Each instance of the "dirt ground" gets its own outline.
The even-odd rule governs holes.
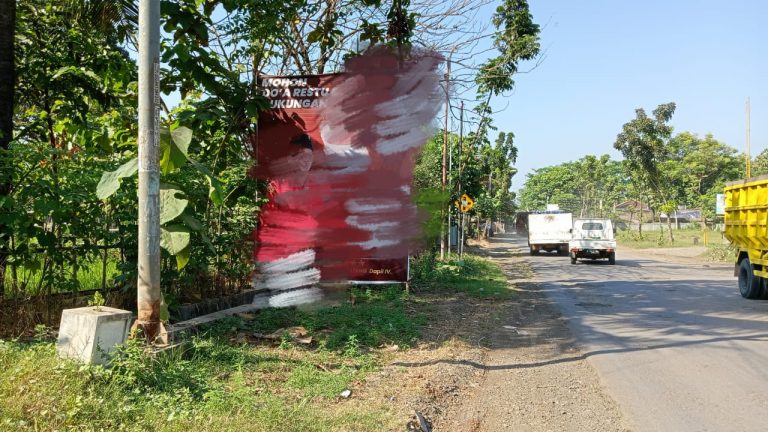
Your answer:
[[[494,249],[487,245],[477,250],[496,260],[504,269],[515,295],[509,301],[475,299],[464,295],[446,296],[419,295],[418,301],[430,308],[435,320],[428,326],[425,336],[426,342],[414,349],[399,352],[395,360],[364,383],[366,397],[395,404],[404,415],[412,415],[407,430],[460,431],[628,431],[616,404],[603,390],[596,373],[574,345],[568,330],[557,309],[536,284],[528,281],[532,273],[526,263],[508,250]]]

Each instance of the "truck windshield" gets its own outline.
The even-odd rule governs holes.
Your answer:
[[[601,223],[584,223],[582,226],[582,230],[603,230],[603,224]]]

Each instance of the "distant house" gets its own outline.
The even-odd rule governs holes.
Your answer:
[[[672,222],[687,223],[700,221],[702,217],[701,209],[678,209],[676,213],[674,211],[670,216]],[[666,213],[662,213],[658,216],[660,216],[661,221],[666,222],[668,217]]]
[[[638,222],[642,212],[643,222],[650,221],[652,218],[652,211],[646,202],[642,202],[638,200],[628,200],[616,205],[615,212],[618,219],[629,223]]]

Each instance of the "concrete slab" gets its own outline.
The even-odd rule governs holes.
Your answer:
[[[73,309],[67,309],[62,312],[57,347],[58,355],[63,358],[71,358],[88,364],[108,364],[109,355],[117,345],[123,344],[127,340],[133,316],[130,311],[107,307],[97,307],[91,306]]]

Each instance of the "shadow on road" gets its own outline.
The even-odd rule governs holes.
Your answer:
[[[421,367],[428,366],[440,363],[451,364],[465,365],[484,370],[499,370],[532,368],[581,360],[591,357],[599,355],[651,350],[704,344],[711,343],[733,341],[757,341],[768,342],[768,333],[741,337],[722,337],[703,340],[698,340],[685,342],[681,342],[634,348],[623,348],[596,350],[583,353],[579,355],[560,358],[545,361],[530,363],[524,363],[501,365],[486,365],[475,362],[462,360],[445,360],[441,359],[423,362],[398,362],[392,363],[392,365],[406,367]]]
[[[728,269],[715,269],[647,258],[618,260],[616,265],[571,265],[567,256],[547,255],[529,256],[525,238],[514,234],[505,234],[489,239],[488,244],[476,252],[494,259],[506,271],[526,260],[534,268],[534,280],[524,280],[509,272],[511,286],[517,293],[506,314],[493,323],[494,329],[484,344],[493,350],[513,349],[538,345],[553,347],[551,359],[533,362],[489,365],[464,360],[438,359],[425,362],[398,362],[396,366],[419,367],[442,363],[466,365],[485,370],[533,368],[609,354],[723,343],[734,341],[768,341],[768,302],[743,300],[739,295]],[[583,353],[574,356],[580,346]]]

